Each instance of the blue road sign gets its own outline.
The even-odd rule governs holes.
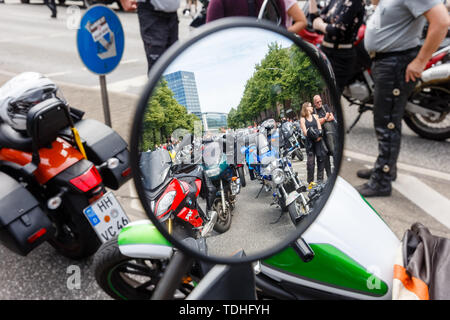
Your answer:
[[[87,68],[94,73],[100,75],[104,75],[114,70],[120,62],[124,49],[124,34],[122,26],[118,17],[111,9],[103,5],[94,5],[88,9],[81,19],[80,26],[77,33],[77,46],[80,57]]]

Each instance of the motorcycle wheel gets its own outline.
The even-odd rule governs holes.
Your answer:
[[[437,120],[428,118],[421,115],[407,113],[404,118],[405,122],[411,130],[412,130],[421,137],[432,140],[441,141],[445,140],[450,138],[450,113],[441,114],[441,117]],[[434,125],[438,123],[442,123],[446,124],[444,128],[440,128]]]
[[[224,233],[224,232],[228,231],[231,225],[231,218],[232,216],[230,208],[228,204],[229,203],[226,203],[226,207],[224,211],[223,208],[221,198],[216,198],[214,202],[213,209],[218,212],[217,213],[218,215],[216,224],[214,226],[214,230],[220,233]]]
[[[239,167],[237,168],[239,179],[240,179],[240,183],[242,187],[245,187],[246,186],[246,182],[245,177],[244,167]]]
[[[97,283],[108,295],[117,300],[147,300],[151,298],[156,287],[164,272],[169,260],[149,259],[133,258],[122,255],[118,247],[117,238],[114,238],[101,246],[94,259],[93,265],[95,276]],[[189,283],[182,283],[178,289],[174,297],[176,299],[183,299],[195,288]]]
[[[405,123],[407,124],[410,129],[420,136],[427,139],[441,141],[450,138],[450,112],[442,112],[439,117],[427,117],[422,115],[406,112],[404,116]],[[432,88],[428,91],[423,90],[413,95],[410,99],[413,102],[421,105],[429,105],[435,103],[441,104],[444,110],[450,110],[449,102],[450,98],[448,93],[446,90],[442,90],[438,88]]]
[[[308,209],[303,202],[302,202],[300,197],[295,200],[295,201],[290,204],[289,203],[288,209],[289,215],[293,224],[296,226],[301,222],[308,212]]]
[[[83,212],[84,204],[88,202],[84,197],[74,196],[70,196],[66,203],[62,205],[62,210],[58,211],[58,218],[55,222],[57,226],[57,232],[55,236],[48,241],[60,254],[70,259],[79,260],[87,258],[95,253],[100,246],[101,243],[97,235],[88,221],[84,216]]]
[[[296,150],[295,150],[294,154],[298,159],[299,161],[303,161],[304,159],[303,153],[298,149]]]

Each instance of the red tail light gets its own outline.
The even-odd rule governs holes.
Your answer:
[[[77,177],[71,180],[70,179],[70,183],[83,192],[87,192],[88,191],[99,185],[102,181],[102,179],[99,173],[95,167],[96,166],[92,166],[90,169],[80,176]]]
[[[122,178],[123,177],[127,177],[131,172],[131,167],[130,167],[126,169],[121,173]]]
[[[46,233],[48,231],[44,228],[42,228],[28,238],[27,241],[30,245],[31,244],[34,242]]]

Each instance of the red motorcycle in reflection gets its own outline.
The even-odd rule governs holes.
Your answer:
[[[189,164],[173,164],[169,153],[165,148],[151,152],[145,152],[141,154],[140,164],[146,196],[152,212],[162,223],[166,223],[168,233],[176,235],[183,239],[190,237],[194,238],[205,237],[213,228],[217,221],[217,211],[203,211],[198,202],[198,196],[206,197],[205,193],[204,178],[201,165],[195,163]]]

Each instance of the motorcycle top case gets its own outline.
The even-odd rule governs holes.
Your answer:
[[[78,131],[86,152],[87,158],[96,165],[101,165],[109,159],[114,157],[118,159],[120,163],[116,169],[102,168],[101,173],[104,185],[111,189],[116,190],[127,181],[131,178],[130,171],[128,144],[122,138],[118,133],[108,126],[96,120],[90,119],[84,119],[75,123],[75,126]],[[65,136],[70,136],[70,129],[66,129]]]
[[[50,220],[40,207],[38,202],[32,194],[13,178],[0,171],[0,242],[12,251],[18,254],[25,256],[33,249],[55,234],[55,230]]]

